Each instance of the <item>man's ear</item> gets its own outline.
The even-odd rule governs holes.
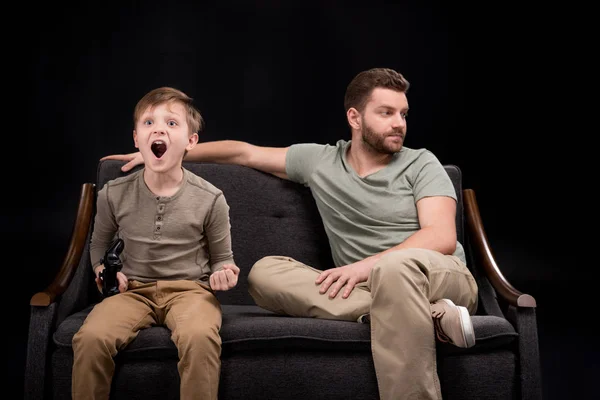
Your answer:
[[[347,120],[351,128],[356,130],[360,130],[361,126],[361,115],[358,111],[358,110],[353,107],[352,107],[347,110]]]
[[[133,134],[134,144],[135,148],[139,148],[137,138],[137,134],[136,130],[133,130]]]
[[[188,150],[188,151],[195,147],[199,139],[199,137],[197,133],[195,131],[188,139],[188,145],[186,146],[186,150]]]

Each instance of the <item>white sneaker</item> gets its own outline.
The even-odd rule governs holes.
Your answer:
[[[447,342],[462,348],[468,348],[474,346],[476,341],[473,327],[470,315],[466,307],[455,305],[450,299],[441,299],[431,304],[431,311],[434,323],[437,338],[442,342]]]

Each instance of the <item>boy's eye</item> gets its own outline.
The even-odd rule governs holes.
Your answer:
[[[150,120],[145,120],[143,123],[143,124],[149,126],[150,124],[151,126],[153,122]]]
[[[172,127],[172,126],[176,126],[177,124],[177,122],[172,120],[168,122],[168,125]]]
[[[405,120],[407,118],[408,114],[409,113],[401,113],[402,116]]]

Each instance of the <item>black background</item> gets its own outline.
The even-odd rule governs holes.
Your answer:
[[[568,168],[582,162],[576,151],[558,147],[558,136],[582,147],[586,138],[581,130],[564,130],[565,75],[557,64],[556,50],[565,48],[560,25],[553,22],[559,12],[507,3],[486,3],[486,10],[473,5],[423,1],[371,2],[312,1],[263,1],[182,2],[126,1],[115,3],[17,5],[21,10],[14,26],[5,35],[5,71],[4,116],[9,142],[3,145],[3,239],[6,247],[3,265],[10,300],[7,332],[12,343],[7,359],[10,383],[21,393],[31,295],[47,286],[65,257],[82,182],[93,182],[99,157],[110,154],[133,152],[132,115],[136,101],[148,91],[162,85],[175,86],[194,98],[208,125],[199,141],[234,139],[269,146],[285,146],[300,142],[332,143],[349,137],[343,106],[345,87],[357,72],[373,67],[390,67],[402,72],[410,82],[407,147],[431,149],[444,164],[456,164],[463,170],[464,186],[475,190],[486,230],[501,269],[516,288],[537,298],[545,399],[590,398],[598,371],[598,352],[593,345],[591,330],[585,328],[594,314],[591,287],[594,262],[582,259],[585,252],[576,214],[584,205],[575,200],[579,190],[577,174]]]

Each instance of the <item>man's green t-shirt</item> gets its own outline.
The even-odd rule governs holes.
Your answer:
[[[351,141],[339,140],[336,145],[308,143],[291,145],[286,155],[286,172],[289,179],[310,188],[320,213],[328,236],[334,262],[337,267],[356,262],[386,250],[400,243],[420,229],[416,204],[421,198],[435,196],[446,196],[457,199],[453,184],[440,161],[428,150],[403,147],[386,167],[365,177],[360,177],[348,162],[347,154]],[[461,243],[457,242],[455,254],[466,264],[465,254]]]

